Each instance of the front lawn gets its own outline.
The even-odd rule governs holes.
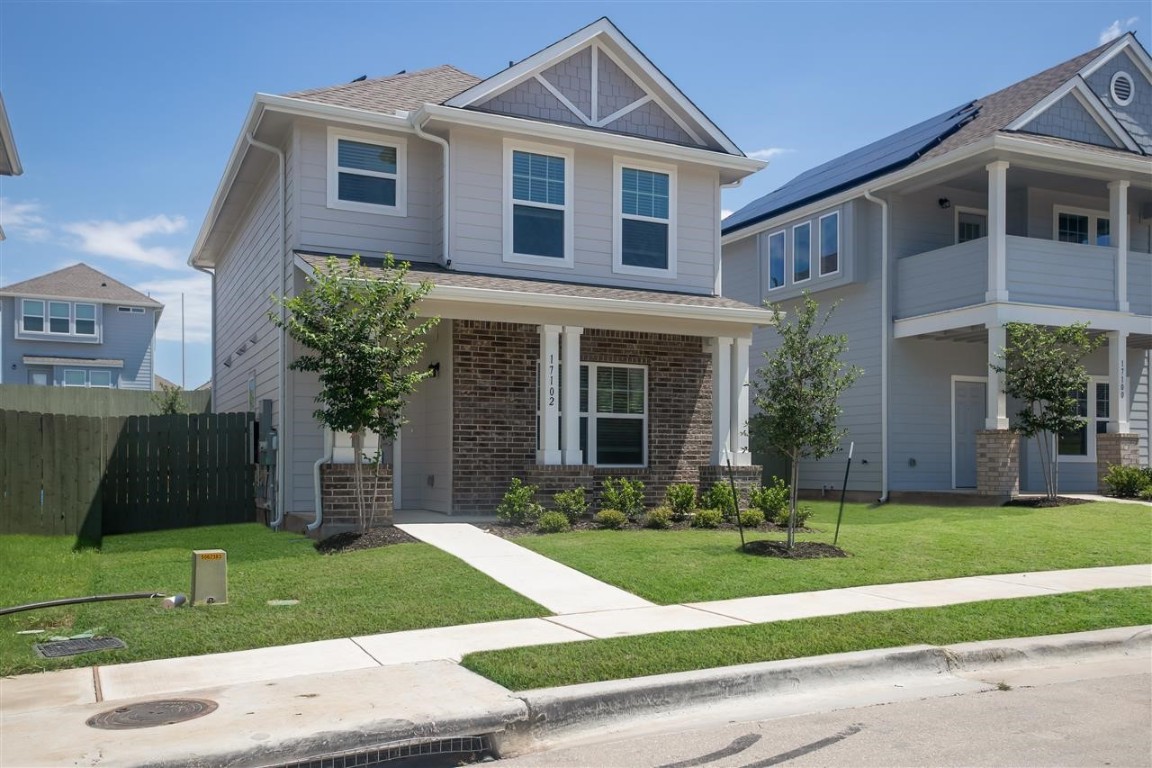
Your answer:
[[[101,550],[72,551],[72,539],[23,536],[0,536],[0,608],[65,597],[148,591],[189,593],[192,550],[218,548],[227,550],[229,604],[164,610],[158,600],[129,600],[33,610],[0,617],[0,676],[59,668],[204,654],[392,631],[548,615],[548,611],[435,548],[422,544],[404,544],[335,555],[319,555],[310,540],[295,534],[273,532],[259,525],[232,525],[105,537]],[[31,646],[53,635],[69,636],[91,630],[121,638],[128,648],[51,660],[38,659]],[[298,605],[269,606],[267,600],[299,599]],[[46,629],[41,635],[17,635],[18,630]]]
[[[668,604],[975,575],[1147,563],[1152,561],[1152,506],[1103,502],[1053,508],[995,507],[964,508],[902,505],[846,505],[838,544],[851,555],[845,559],[785,560],[741,554],[736,531],[585,531],[515,539],[521,545],[654,602]],[[832,541],[838,505],[831,502],[812,502],[814,534],[798,534],[798,540]],[[749,538],[784,538],[778,533],[750,532]]]
[[[920,644],[943,645],[984,640],[1078,632],[1115,627],[1143,626],[1152,623],[1152,588],[1134,588],[990,601],[939,607],[870,612],[751,625],[616,638],[473,653],[464,657],[462,665],[514,691],[838,653]]]

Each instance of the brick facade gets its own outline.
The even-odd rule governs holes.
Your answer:
[[[1008,430],[979,430],[977,434],[977,493],[986,496],[997,496],[1008,498],[1019,495],[1019,437],[1015,432]]]
[[[749,491],[753,488],[758,486],[762,483],[763,468],[757,464],[748,466],[735,466],[731,468],[735,486],[740,498],[740,509],[745,510],[749,504]],[[729,469],[726,465],[704,465],[699,468],[699,481],[698,492],[702,498],[707,491],[718,481],[726,483],[730,482]]]
[[[586,484],[589,470],[596,490],[605,476],[628,476],[644,481],[648,504],[661,504],[667,485],[679,482],[698,483],[700,466],[708,463],[711,446],[711,359],[699,337],[585,328],[580,343],[581,362],[647,365],[648,467],[620,469],[535,467],[537,394],[536,373],[540,339],[536,325],[459,320],[454,322],[453,351],[453,511],[459,514],[491,513],[514,476],[541,486],[541,501],[548,501],[544,486],[569,487]]]
[[[325,531],[354,529],[359,527],[355,482],[355,464],[321,464],[321,476],[323,524]],[[385,464],[380,466],[380,474],[375,489],[375,512],[374,521],[377,526],[393,524],[392,466]],[[363,479],[366,495],[371,492],[374,484],[372,464],[363,466]]]
[[[1139,435],[1135,433],[1105,433],[1096,435],[1097,447],[1097,489],[1101,494],[1107,490],[1103,480],[1110,466],[1114,465],[1127,466],[1139,466]]]

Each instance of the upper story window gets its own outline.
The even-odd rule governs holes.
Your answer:
[[[769,290],[782,288],[785,284],[786,236],[784,230],[770,234],[768,238],[769,284]]]
[[[821,276],[836,274],[839,270],[839,212],[835,212],[822,216],[819,221],[819,233],[820,237],[819,250],[820,255],[819,272]]]
[[[798,283],[808,280],[811,276],[811,222],[807,222],[793,227],[793,282]]]
[[[1054,209],[1055,227],[1054,239],[1063,242],[1107,246],[1111,244],[1110,231],[1110,220],[1104,212],[1058,207]]]
[[[505,179],[504,224],[505,260],[514,262],[569,267],[573,265],[573,239],[571,177],[572,152],[562,149],[505,144]]]
[[[400,138],[383,139],[373,135],[330,130],[328,134],[328,207],[333,208],[402,216],[406,215],[406,142]]]
[[[987,236],[987,212],[983,210],[958,208],[956,210],[956,240],[958,244],[982,238]]]
[[[676,224],[675,219],[676,197],[676,174],[674,168],[636,164],[618,159],[615,164],[616,205],[614,227],[614,272],[669,277],[676,277]]]
[[[21,318],[18,336],[33,335],[41,335],[71,337],[96,341],[98,334],[97,308],[95,304],[88,303],[35,299],[21,299]]]

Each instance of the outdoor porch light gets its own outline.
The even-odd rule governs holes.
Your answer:
[[[951,207],[951,203],[950,199],[942,197],[938,199],[938,204],[941,209],[947,209]]]
[[[437,362],[429,364],[427,368],[431,373],[431,378],[438,378],[439,373],[440,369],[440,363]]]

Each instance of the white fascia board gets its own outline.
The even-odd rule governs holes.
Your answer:
[[[23,171],[22,165],[19,157],[3,100],[2,95],[0,95],[0,140],[7,155],[8,159],[8,163],[12,169],[11,176],[17,176],[22,175]]]
[[[1022,129],[1060,101],[1069,94],[1073,94],[1099,125],[1111,138],[1133,152],[1140,152],[1139,147],[1111,112],[1088,86],[1081,76],[1077,75],[1051,93],[1007,126],[1005,130],[1017,131]]]
[[[1132,174],[1132,181],[1139,186],[1148,186],[1148,176],[1152,169],[1152,160],[1145,156],[1135,154],[1130,157],[1121,156],[1070,146],[1060,146],[1033,140],[1023,135],[1001,135],[992,136],[994,143],[994,148],[1018,154],[1095,166],[1103,170],[1109,170]]]
[[[1117,40],[1115,44],[1079,71],[1079,76],[1086,78],[1111,60],[1122,51],[1126,51],[1147,79],[1152,83],[1152,58],[1136,39],[1134,34],[1129,32]]]
[[[602,132],[580,127],[541,122],[528,119],[430,104],[425,104],[411,118],[418,123],[424,118],[433,119],[453,124],[490,129],[512,134],[549,139],[603,148],[619,152],[648,156],[658,160],[695,163],[738,173],[741,178],[764,168],[769,163],[743,156],[658,142],[653,140]]]
[[[977,326],[1001,325],[1006,323],[1017,322],[1057,327],[1086,322],[1092,331],[1124,331],[1141,335],[1148,332],[1149,318],[1115,311],[1009,302],[998,302],[984,304],[893,321],[893,338],[906,338]]]

